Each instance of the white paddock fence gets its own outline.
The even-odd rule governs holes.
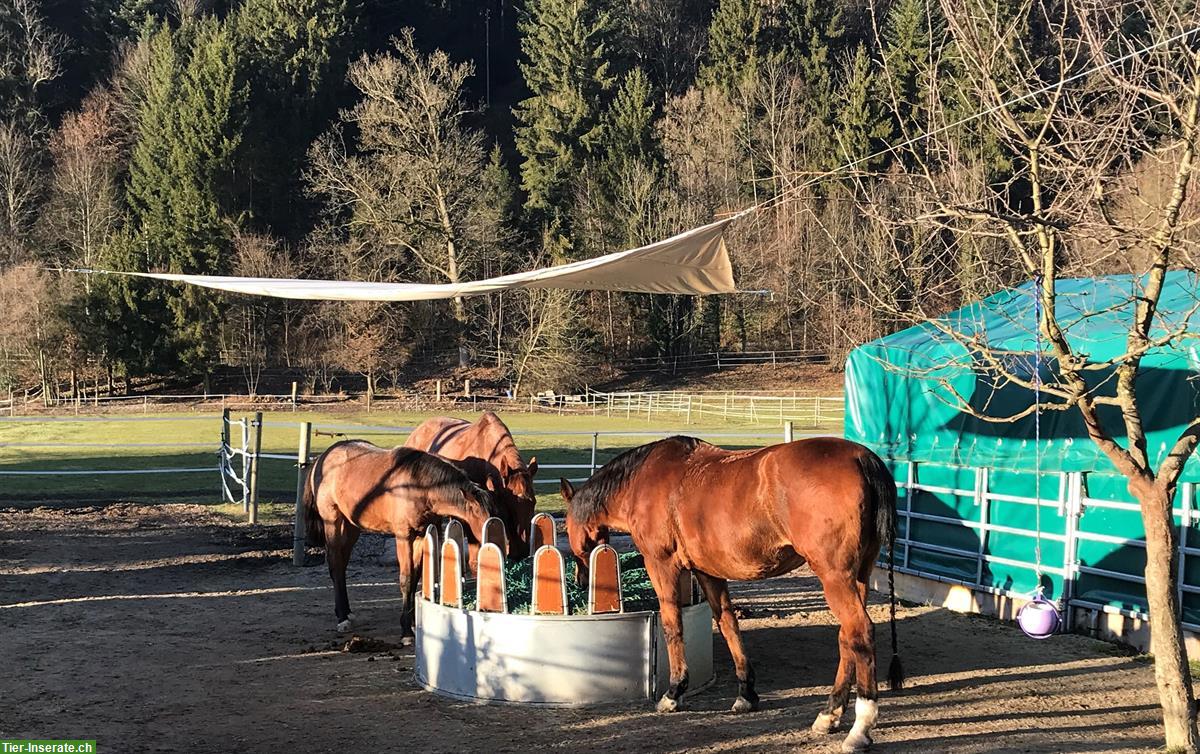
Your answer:
[[[150,475],[191,475],[212,474],[214,465],[122,468],[79,468],[78,463],[58,462],[55,468],[29,468],[13,469],[0,467],[0,480],[33,477],[40,479],[59,477],[132,477]],[[22,442],[0,441],[0,450],[57,450],[76,451],[81,454],[101,450],[139,450],[145,452],[153,450],[185,451],[191,454],[196,452],[218,454],[223,447],[213,442],[177,441],[167,439],[159,442],[65,441],[43,442]],[[11,417],[0,419],[0,426],[9,425],[72,423],[90,423],[201,422],[215,423],[220,417],[210,415],[182,417],[141,417],[119,416],[89,417]]]
[[[645,418],[647,422],[663,418],[681,419],[686,423],[716,420],[752,424],[781,426],[788,421],[799,427],[812,428],[842,423],[845,413],[844,397],[840,396],[759,393],[751,391],[665,391],[609,392],[588,391],[582,394],[560,395],[545,393],[529,397],[529,411],[544,410],[628,418]]]

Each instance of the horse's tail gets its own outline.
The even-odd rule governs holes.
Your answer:
[[[328,451],[327,449],[312,465],[307,471],[303,492],[302,500],[305,520],[307,544],[314,546],[321,546],[325,544],[324,522],[320,515],[317,505],[316,484],[316,476]]]
[[[892,648],[892,658],[888,671],[888,680],[891,690],[903,689],[904,673],[898,649],[896,618],[897,604],[894,579],[895,547],[897,528],[897,494],[894,478],[877,454],[868,452],[858,459],[865,478],[871,490],[875,505],[875,524],[879,542],[887,547],[890,618],[890,629]]]

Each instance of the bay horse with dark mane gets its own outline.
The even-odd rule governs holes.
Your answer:
[[[409,436],[403,446],[438,454],[463,469],[474,482],[485,487],[495,495],[500,506],[508,510],[513,530],[508,532],[509,550],[506,556],[510,559],[519,559],[528,555],[529,529],[536,505],[533,479],[538,467],[536,458],[531,458],[528,464],[524,462],[508,428],[496,413],[487,410],[475,422],[449,417],[434,417],[423,422]]]
[[[896,517],[896,487],[883,461],[866,447],[837,438],[809,439],[748,451],[729,451],[690,437],[673,437],[627,451],[604,466],[576,491],[565,479],[559,484],[568,506],[567,525],[570,543],[582,575],[591,549],[608,539],[610,529],[628,532],[642,555],[659,602],[670,667],[670,686],[656,707],[663,713],[680,709],[689,682],[682,636],[679,587],[682,573],[690,569],[698,580],[734,660],[739,689],[733,710],[740,713],[757,708],[754,672],[744,650],[727,586],[728,580],[756,580],[784,574],[807,562],[823,586],[826,600],[840,624],[838,669],[829,701],[812,726],[815,731],[828,734],[838,728],[854,682],[857,693],[854,724],[842,746],[843,752],[868,749],[877,715],[874,628],[867,611],[868,581],[882,546],[887,545],[893,655],[888,677],[893,690],[902,687],[903,673],[897,652],[892,555]]]
[[[414,589],[422,558],[425,527],[449,516],[463,521],[476,541],[482,541],[484,524],[489,517],[497,516],[508,525],[507,513],[497,505],[492,494],[471,480],[463,470],[436,456],[413,448],[380,448],[364,440],[343,440],[332,445],[315,460],[307,476],[303,496],[309,544],[325,546],[327,566],[334,585],[335,612],[338,632],[349,630],[353,622],[346,586],[346,570],[352,550],[362,530],[394,535],[399,572],[402,641],[411,636],[414,610]]]

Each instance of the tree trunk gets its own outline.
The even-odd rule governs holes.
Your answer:
[[[1176,593],[1172,585],[1176,562],[1175,538],[1171,512],[1172,498],[1164,489],[1145,481],[1130,482],[1130,491],[1139,502],[1146,533],[1147,560],[1145,574],[1151,629],[1151,650],[1154,657],[1155,675],[1162,708],[1167,750],[1194,753],[1200,751],[1200,744],[1195,725],[1190,671],[1184,647]]]

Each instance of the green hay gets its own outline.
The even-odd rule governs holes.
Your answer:
[[[658,610],[658,602],[640,552],[618,553],[623,606],[626,612]],[[530,614],[531,610],[533,578],[533,558],[527,558],[505,564],[505,583],[508,609],[510,614]],[[566,558],[565,575],[569,613],[575,615],[587,614],[587,585],[578,585],[575,580],[576,564],[573,558]],[[475,610],[476,596],[472,589],[464,595],[464,609]]]

